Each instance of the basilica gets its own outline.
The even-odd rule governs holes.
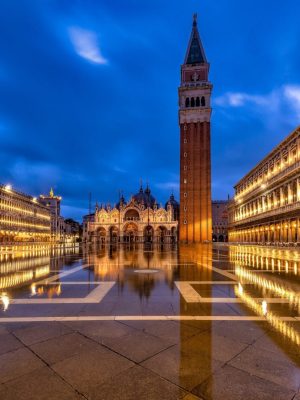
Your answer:
[[[179,204],[172,193],[164,207],[158,204],[148,185],[145,189],[141,186],[139,191],[134,195],[127,202],[122,194],[117,204],[113,206],[109,204],[101,205],[96,204],[95,212],[85,219],[83,229],[83,239],[85,242],[105,244],[106,243],[147,243],[172,244],[177,242],[177,236],[179,213]]]

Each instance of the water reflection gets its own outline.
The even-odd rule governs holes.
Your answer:
[[[286,321],[282,314],[282,307],[277,307],[272,311],[271,306],[276,306],[276,302],[285,308],[287,320],[294,316],[298,316],[300,312],[299,279],[300,257],[299,252],[292,250],[287,250],[269,249],[251,246],[230,246],[229,259],[233,265],[235,275],[238,277],[239,283],[234,289],[236,296],[257,315],[263,317],[279,335],[297,345],[300,345],[300,336],[298,332],[290,322]]]
[[[22,252],[0,256],[0,304],[3,311],[19,310],[13,299],[75,298],[79,299],[84,298],[99,286],[99,282],[115,282],[114,286],[106,296],[103,303],[93,304],[92,314],[101,315],[105,302],[111,303],[110,315],[174,315],[189,321],[193,317],[207,317],[212,321],[223,316],[256,316],[258,321],[266,321],[273,332],[277,332],[277,345],[285,347],[280,338],[288,341],[294,345],[300,345],[300,338],[296,326],[289,321],[300,314],[300,257],[298,251],[274,250],[252,246],[205,246],[125,247],[86,247],[72,251],[61,249],[43,249],[39,252]],[[188,302],[182,293],[180,294],[176,286],[177,281],[186,282],[196,301]],[[186,337],[188,329],[184,322],[179,325],[181,337]],[[214,349],[213,332],[206,340],[206,347]],[[183,341],[180,348],[183,355],[189,352],[189,345]],[[206,321],[206,329],[212,329],[212,322]],[[38,307],[34,309],[43,314],[44,309]],[[63,275],[72,271],[72,275]],[[47,312],[52,312],[51,306]]]
[[[121,293],[127,288],[131,291],[137,293],[140,298],[149,298],[155,287],[165,283],[172,291],[175,288],[174,281],[178,269],[177,254],[176,248],[170,246],[150,247],[134,246],[130,247],[122,246],[119,248],[115,246],[95,248],[92,252],[90,248],[84,248],[83,253],[83,257],[84,263],[90,264],[94,274],[95,280],[115,281]]]
[[[49,299],[55,296],[60,296],[61,292],[61,284],[49,286],[43,285],[38,285],[37,282],[47,277],[56,271],[58,272],[66,266],[72,264],[73,257],[82,254],[78,246],[69,248],[61,247],[39,246],[16,246],[16,248],[2,248],[0,254],[0,297],[2,304],[2,308],[5,312],[9,307],[11,299],[22,296],[27,293],[30,297],[46,295]]]

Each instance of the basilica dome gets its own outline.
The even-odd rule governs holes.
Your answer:
[[[150,189],[147,184],[147,187],[144,192],[142,185],[140,188],[139,192],[133,196],[133,200],[139,205],[143,205],[142,204],[146,207],[151,206],[149,207],[153,207],[156,203],[156,199],[151,195],[151,193]]]

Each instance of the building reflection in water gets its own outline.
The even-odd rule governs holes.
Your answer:
[[[74,247],[70,248],[58,247],[54,248],[49,246],[33,247],[29,245],[26,251],[26,246],[16,247],[15,251],[11,254],[2,252],[0,255],[0,299],[4,312],[8,309],[10,303],[10,299],[17,297],[21,294],[27,293],[31,296],[46,296],[50,298],[61,295],[61,284],[48,286],[44,285],[37,285],[34,283],[48,276],[52,271],[58,271],[65,266],[72,263],[72,256],[79,253],[79,247]]]
[[[156,285],[164,283],[172,290],[175,288],[173,275],[177,268],[177,249],[169,245],[157,246],[146,246],[134,245],[132,246],[104,246],[96,248],[85,247],[83,253],[84,263],[91,264],[96,280],[115,281],[120,292],[123,292],[126,286],[129,290],[138,294],[140,298],[149,298]]]
[[[278,303],[286,310],[285,315],[293,317],[299,316],[300,310],[299,279],[300,257],[299,253],[293,250],[288,250],[268,249],[260,247],[250,246],[230,246],[230,253],[229,260],[233,265],[235,273],[240,283],[234,289],[235,295],[242,300],[244,305],[251,309],[255,314],[264,318],[279,335],[277,339],[289,340],[292,344],[300,345],[300,336],[298,332],[290,322],[281,317],[281,309],[279,308],[277,312],[271,309],[278,298]],[[247,288],[252,288],[250,294]]]

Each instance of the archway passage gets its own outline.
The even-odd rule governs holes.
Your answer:
[[[102,227],[101,227],[97,229],[96,234],[96,238],[97,242],[104,243],[105,243],[106,239],[106,230]]]
[[[147,243],[153,243],[154,231],[153,227],[149,225],[145,227],[144,232],[144,242]]]
[[[176,227],[172,227],[171,232],[171,243],[173,244],[177,242],[177,231]]]
[[[163,226],[159,226],[157,230],[157,237],[158,243],[165,243],[166,241],[167,232],[167,228]]]
[[[110,226],[109,232],[110,242],[112,243],[116,243],[118,242],[119,232],[118,228],[114,226],[112,226],[111,228]]]
[[[132,223],[128,223],[124,228],[123,237],[124,242],[129,243],[139,242],[138,241],[138,228],[136,224]]]

